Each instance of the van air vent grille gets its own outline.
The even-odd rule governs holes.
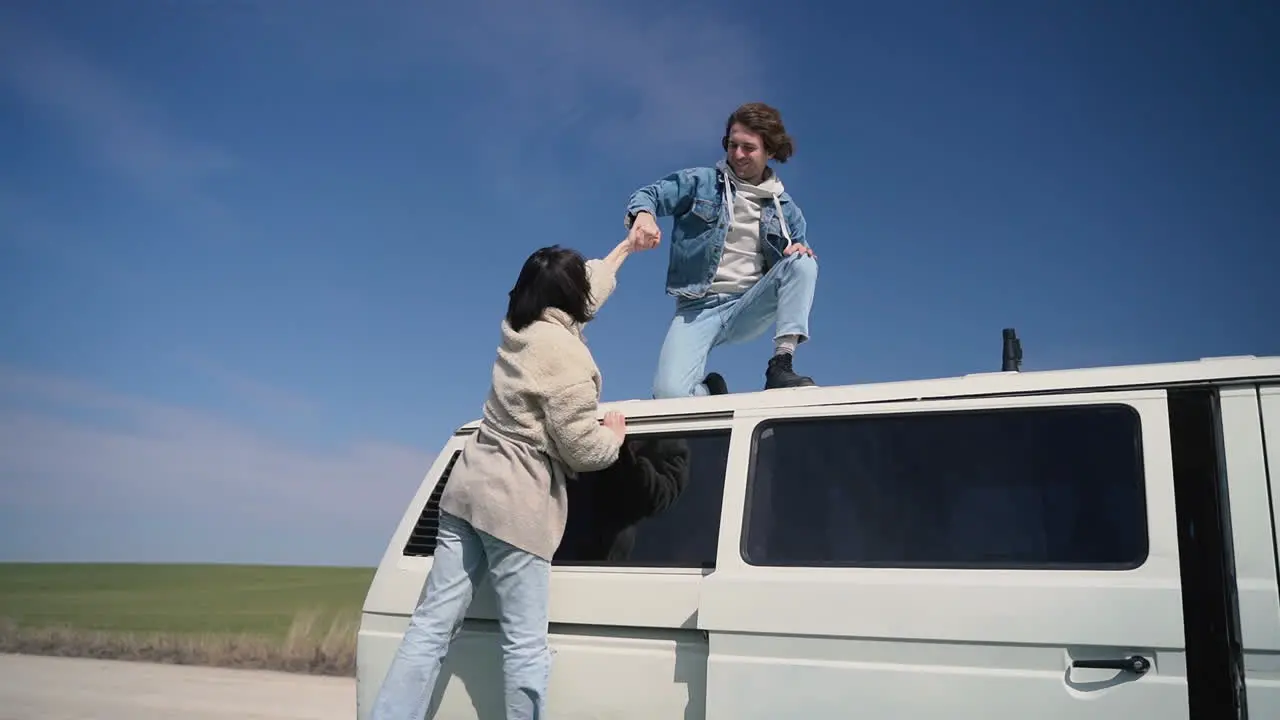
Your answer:
[[[451,472],[461,453],[460,451],[453,454],[428,499],[402,551],[403,556],[431,557],[436,547],[440,511],[439,504]]]

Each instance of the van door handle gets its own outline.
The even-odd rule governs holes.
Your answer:
[[[1141,676],[1150,670],[1151,664],[1147,658],[1135,655],[1127,658],[1117,659],[1087,660],[1076,660],[1072,662],[1072,668],[1106,669],[1130,672]]]

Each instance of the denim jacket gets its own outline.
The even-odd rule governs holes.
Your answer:
[[[669,241],[669,261],[665,292],[676,297],[696,298],[705,295],[712,282],[722,255],[732,210],[731,204],[726,208],[725,171],[716,167],[699,167],[680,170],[634,192],[628,202],[626,223],[629,228],[637,212],[646,211],[657,217],[673,216],[673,229]],[[805,216],[786,191],[776,197],[781,207],[782,221],[778,218],[778,209],[772,201],[763,204],[760,223],[760,237],[766,272],[783,257],[782,253],[791,242],[807,244]]]

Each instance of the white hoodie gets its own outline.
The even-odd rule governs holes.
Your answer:
[[[772,170],[766,171],[766,177],[757,185],[751,185],[740,179],[722,160],[716,166],[724,180],[723,206],[732,208],[731,220],[726,236],[723,254],[710,287],[709,292],[735,294],[744,292],[760,280],[763,274],[764,258],[761,247],[760,222],[763,201],[772,200],[777,211],[783,234],[789,246],[792,241],[777,197],[784,192],[784,186]]]

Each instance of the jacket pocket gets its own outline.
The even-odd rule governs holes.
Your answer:
[[[787,243],[782,233],[782,229],[778,213],[776,211],[770,212],[766,210],[761,219],[762,248],[766,256],[766,265],[770,266],[782,257],[782,253]]]
[[[769,213],[765,213],[761,221],[761,228],[763,235],[771,240],[780,240],[783,238],[780,220],[777,211]]]
[[[707,225],[713,225],[717,222],[719,213],[715,202],[708,200],[699,198],[695,198],[691,207],[690,213],[703,223]]]

